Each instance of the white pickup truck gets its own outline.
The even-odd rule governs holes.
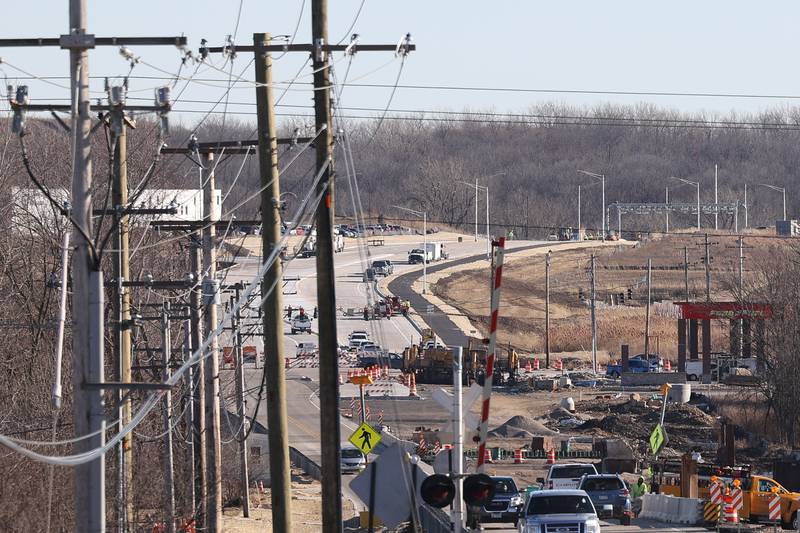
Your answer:
[[[543,484],[543,490],[572,489],[577,489],[583,475],[597,475],[597,470],[593,464],[579,463],[552,464],[545,479],[539,478],[536,480]]]

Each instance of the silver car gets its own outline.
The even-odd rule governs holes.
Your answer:
[[[601,533],[600,522],[594,506],[588,494],[583,490],[565,489],[563,490],[546,490],[532,493],[519,520],[518,527],[520,533]]]

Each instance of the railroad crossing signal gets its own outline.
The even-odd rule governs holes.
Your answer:
[[[668,438],[666,432],[661,424],[658,424],[654,429],[650,436],[649,441],[650,447],[653,455],[658,455],[663,446],[668,442]]]
[[[369,454],[377,445],[381,440],[381,436],[370,426],[364,421],[349,438],[348,440],[355,446],[360,449],[363,454]]]

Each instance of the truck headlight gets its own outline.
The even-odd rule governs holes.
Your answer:
[[[522,505],[524,501],[522,497],[523,496],[515,496],[510,499],[510,506],[514,507],[518,507]]]
[[[591,519],[586,521],[586,533],[601,533],[601,529],[599,521],[596,519]]]

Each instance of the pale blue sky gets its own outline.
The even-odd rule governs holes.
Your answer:
[[[363,43],[394,43],[406,32],[411,32],[419,49],[406,60],[400,84],[497,87],[540,89],[777,95],[800,95],[800,70],[796,65],[800,3],[787,1],[757,2],[711,0],[635,1],[473,1],[366,0],[354,30],[361,34]],[[202,37],[217,46],[234,30],[239,0],[202,1],[138,0],[129,2],[89,0],[89,30],[99,36],[187,34],[191,48],[196,50]],[[459,110],[470,109],[520,112],[537,103],[589,104],[646,102],[683,111],[746,112],[793,104],[799,100],[786,99],[656,96],[635,96],[411,90],[399,88],[390,107],[397,109]],[[53,37],[67,30],[67,0],[46,0],[15,4],[15,16],[4,15],[0,27],[0,37]],[[244,0],[236,42],[249,45],[255,30],[287,35],[293,32],[303,0],[262,1]],[[54,48],[32,50],[0,49],[5,62],[39,75],[67,75],[67,53]],[[348,77],[363,83],[392,84],[398,74],[399,60],[372,72],[392,59],[390,52],[357,54]],[[362,0],[330,0],[330,36],[335,42],[344,37]],[[386,106],[390,88],[350,88],[343,95],[344,106],[378,108]],[[91,52],[91,75],[122,75],[128,67],[114,48]],[[133,50],[149,63],[174,73],[180,57],[172,47],[139,47]],[[217,100],[225,93],[225,82],[214,87],[191,83],[182,100]],[[301,52],[276,61],[275,79],[291,79],[305,60]],[[68,97],[67,90],[28,80],[34,101]],[[150,98],[157,80],[133,79],[131,96]],[[310,33],[310,0],[306,0],[296,42],[308,42]],[[230,92],[230,102],[254,102],[252,86],[244,85]],[[310,105],[310,91],[290,91],[283,104]],[[134,69],[133,76],[163,76],[142,63]],[[182,102],[176,109],[208,110],[209,104]],[[251,57],[243,52],[235,61],[236,72],[244,68]],[[226,78],[221,72],[201,69],[200,78]],[[12,83],[19,73],[8,65],[0,65]],[[252,111],[251,106],[229,104],[229,111]],[[337,63],[338,78],[343,77],[347,61]],[[92,89],[102,90],[102,80],[96,80]],[[202,115],[187,114],[186,123]],[[254,79],[251,68],[243,77]]]

